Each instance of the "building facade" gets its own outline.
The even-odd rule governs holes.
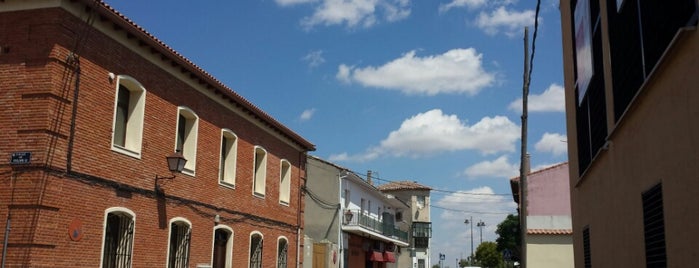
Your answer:
[[[410,205],[410,214],[403,213],[397,220],[397,224],[409,229],[409,240],[410,244],[408,248],[409,254],[401,254],[398,259],[398,267],[419,267],[417,268],[432,267],[431,264],[430,240],[432,235],[430,205],[430,194],[431,188],[417,183],[413,181],[397,181],[379,185],[378,189],[390,196],[404,201]]]
[[[3,231],[2,264],[7,267],[295,267],[301,260],[302,206],[300,187],[305,177],[306,152],[315,149],[313,145],[234,92],[124,16],[101,1],[9,1],[0,1],[0,108],[9,115],[0,119],[0,155],[9,162],[0,163],[0,227]],[[187,161],[174,173],[167,163],[168,155],[182,158]]]
[[[312,258],[312,263],[305,262],[303,267],[314,268],[334,267],[353,268],[357,267],[376,268],[387,268],[398,267],[396,260],[408,253],[408,227],[399,224],[402,213],[409,212],[410,208],[405,202],[384,194],[374,187],[368,174],[368,180],[364,180],[357,174],[347,169],[310,155],[307,162],[307,178],[305,188],[306,204],[305,209],[306,225],[305,232],[307,244],[305,245],[307,252],[311,247],[308,243],[313,242],[313,256],[307,253],[306,258]]]
[[[553,268],[560,267],[574,267],[573,252],[573,245],[572,222],[571,218],[568,162],[531,172],[527,175],[526,208],[526,231],[523,242],[526,255],[523,259],[528,267],[549,267]],[[514,199],[520,208],[522,204],[520,197],[520,177],[514,177],[510,182]]]
[[[699,133],[699,94],[696,89],[699,82],[699,33],[696,28],[699,0],[653,1],[627,0],[573,0],[560,2],[562,29],[566,108],[575,258],[575,267],[688,267],[696,265],[696,257],[699,253],[695,245],[699,230],[687,227],[687,223],[698,220],[699,202],[699,182],[697,176]]]

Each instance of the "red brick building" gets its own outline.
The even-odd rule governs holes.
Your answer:
[[[2,262],[5,267],[275,267],[295,267],[300,261],[300,235],[303,231],[303,206],[300,188],[305,177],[306,152],[314,150],[313,145],[268,115],[106,4],[98,1],[7,1],[0,2],[0,108],[5,114],[0,120],[0,226]],[[187,161],[181,173],[169,171],[165,158],[179,150]]]

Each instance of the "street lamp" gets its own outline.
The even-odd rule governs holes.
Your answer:
[[[465,219],[464,223],[468,225],[469,224],[470,224],[470,228],[471,244],[471,254],[469,260],[469,264],[472,264],[473,254],[473,224],[472,216],[470,216],[470,221],[469,219]]]
[[[477,227],[479,227],[480,235],[480,243],[482,243],[482,229],[485,225],[485,223],[480,220],[479,221],[477,224]]]

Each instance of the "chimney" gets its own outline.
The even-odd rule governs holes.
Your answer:
[[[369,170],[367,172],[367,183],[373,186],[372,176],[372,172],[373,171]]]
[[[530,163],[530,158],[531,158],[530,154],[527,153],[525,156],[524,163],[524,173],[526,174],[530,174],[531,170]]]

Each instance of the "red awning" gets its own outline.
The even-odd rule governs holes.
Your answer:
[[[392,263],[394,263],[396,262],[394,253],[386,251],[386,252],[383,253],[383,257],[384,261]]]
[[[371,252],[367,252],[370,261],[377,262],[382,262],[384,261],[382,253],[377,251],[369,251]]]

